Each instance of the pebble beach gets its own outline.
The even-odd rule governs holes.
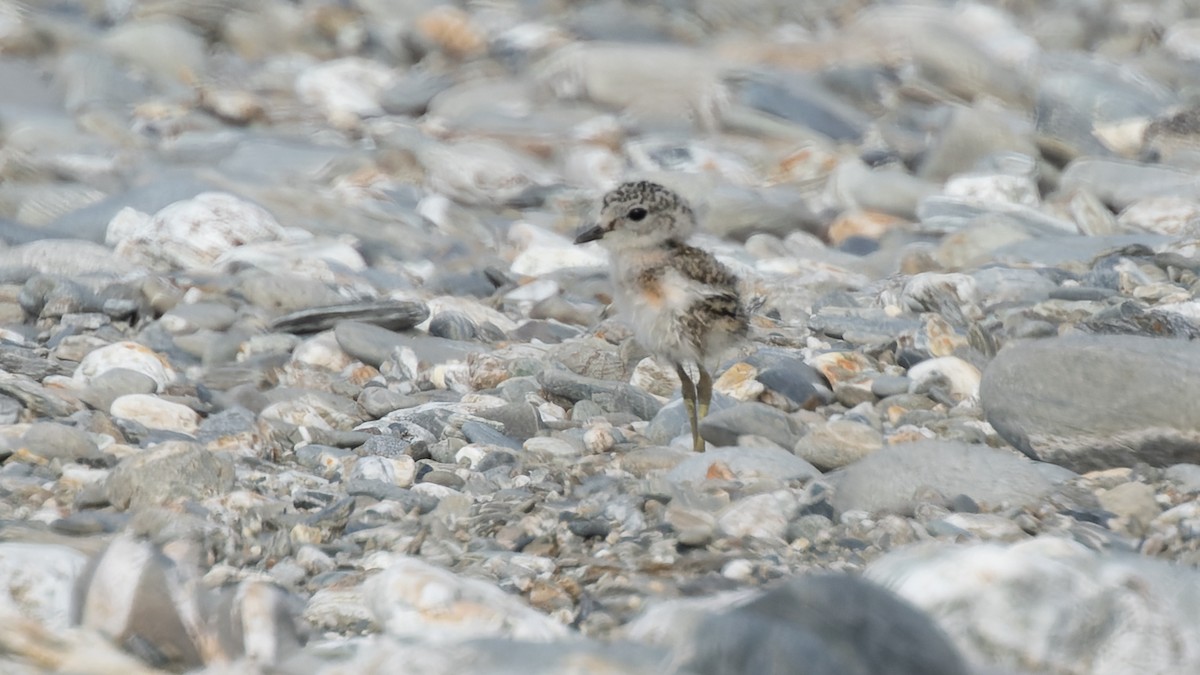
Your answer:
[[[0,0],[0,672],[13,675],[361,675],[755,674],[860,675],[1187,675],[1200,669],[1200,7],[1181,0],[836,1],[630,0]],[[694,240],[737,274],[751,315],[750,336],[717,369],[712,410],[699,426],[709,450],[695,453],[674,367],[650,356],[614,311],[605,250],[572,243],[606,190],[630,178],[656,181],[687,198],[701,220]]]

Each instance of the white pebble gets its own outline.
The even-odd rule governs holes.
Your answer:
[[[151,394],[128,394],[116,398],[110,406],[109,413],[114,416],[135,421],[151,429],[167,430],[191,435],[195,434],[199,426],[199,415],[192,409],[184,405],[161,399]]]

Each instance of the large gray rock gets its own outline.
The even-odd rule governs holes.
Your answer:
[[[926,615],[879,586],[849,575],[821,574],[796,577],[746,601],[728,596],[723,601],[737,604],[721,612],[711,612],[712,599],[674,601],[654,607],[624,630],[633,639],[672,646],[682,672],[710,675],[745,673],[771,675],[802,672],[808,675],[865,675],[885,672],[891,675],[967,675],[967,665],[946,636]]]
[[[981,402],[987,421],[1011,444],[1031,457],[1058,464],[1079,472],[1145,463],[1161,467],[1194,460],[1200,455],[1200,350],[1192,342],[1131,336],[1096,335],[1066,337],[1020,343],[1004,350],[987,366],[981,386]]]
[[[1013,545],[933,546],[899,550],[877,560],[865,571],[868,578],[883,584],[933,616],[962,652],[975,663],[1056,675],[1123,675],[1130,673],[1157,675],[1200,672],[1200,574],[1194,569],[1136,556],[1107,554],[1102,556],[1071,540],[1043,537]]]
[[[885,446],[864,459],[828,476],[835,490],[831,505],[840,513],[851,510],[908,514],[921,501],[936,493],[947,500],[965,494],[981,505],[994,507],[1002,503],[1021,505],[1032,503],[1050,491],[1054,482],[1040,466],[1009,451],[968,443],[940,441],[921,441],[912,443]]]

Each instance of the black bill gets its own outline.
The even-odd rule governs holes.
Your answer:
[[[575,244],[581,244],[601,239],[605,233],[601,226],[597,225],[584,230],[578,234],[574,241]]]

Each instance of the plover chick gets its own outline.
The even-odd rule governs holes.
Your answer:
[[[609,251],[617,310],[631,325],[637,340],[650,352],[672,363],[682,383],[682,396],[691,426],[693,449],[701,452],[706,448],[699,432],[699,422],[708,412],[712,394],[712,379],[709,368],[723,353],[747,335],[748,318],[737,288],[738,278],[708,252],[685,243],[697,227],[694,212],[679,195],[652,181],[626,182],[603,196],[598,224],[578,234],[575,244],[598,240]],[[699,375],[694,382],[685,367],[695,365]]]

